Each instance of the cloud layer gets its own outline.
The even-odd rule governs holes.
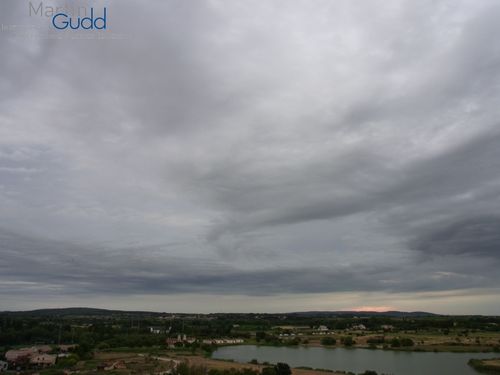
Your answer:
[[[393,306],[388,296],[403,292],[415,296],[414,307],[421,310],[419,293],[480,293],[500,288],[500,237],[500,47],[493,39],[500,31],[500,8],[495,1],[354,2],[350,1],[269,1],[258,4],[246,1],[170,1],[141,6],[129,1],[95,2],[94,7],[108,6],[109,30],[101,37],[50,33],[47,18],[28,16],[28,3],[10,0],[0,3],[0,22],[5,25],[37,25],[34,38],[11,28],[0,32],[0,291],[6,303],[15,307],[20,297],[115,298],[153,294],[163,296],[188,295],[251,296],[255,299],[321,293],[358,293],[360,307],[367,292],[386,296],[375,304]],[[500,313],[500,305],[479,304],[477,313]]]

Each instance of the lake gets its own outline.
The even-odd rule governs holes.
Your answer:
[[[387,350],[353,349],[340,348],[296,347],[281,347],[246,345],[230,346],[218,348],[211,357],[218,359],[228,359],[245,363],[255,359],[261,362],[266,361],[272,363],[283,362],[287,363],[292,367],[305,366],[316,368],[350,371],[357,373],[367,370],[374,370],[380,373],[399,375],[455,375],[480,374],[467,364],[469,358],[489,358],[498,357],[498,353],[481,353],[411,352]]]

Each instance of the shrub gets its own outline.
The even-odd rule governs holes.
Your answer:
[[[352,336],[346,336],[342,338],[341,341],[344,346],[349,346],[347,347],[354,345],[355,343],[354,338],[353,340]]]
[[[70,355],[70,356],[58,359],[56,366],[56,367],[60,369],[65,368],[73,367],[74,366],[78,363],[79,359],[78,355],[74,354]]]
[[[399,339],[397,338],[393,338],[390,343],[392,345],[390,346],[394,348],[396,347],[400,347],[401,345],[401,343]]]
[[[412,339],[408,338],[402,338],[400,341],[401,346],[405,347],[409,347],[414,346],[414,343]]]
[[[280,362],[275,366],[276,374],[277,375],[290,375],[292,374],[290,366],[288,364]]]
[[[321,339],[321,344],[324,345],[328,346],[329,345],[336,345],[336,339],[332,337],[325,337]]]

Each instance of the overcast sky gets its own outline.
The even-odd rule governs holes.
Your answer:
[[[190,312],[373,309],[422,310],[441,313],[500,314],[500,3],[496,1],[419,1],[285,0],[199,1],[172,0],[143,3],[125,0],[92,2],[98,15],[107,6],[107,31],[52,30],[49,17],[29,15],[29,0],[4,0],[0,7],[0,310],[74,306]],[[45,7],[64,3],[45,1]]]

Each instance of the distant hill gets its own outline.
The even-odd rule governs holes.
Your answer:
[[[60,308],[40,309],[28,311],[6,311],[0,312],[2,314],[21,316],[109,316],[113,315],[117,316],[143,316],[154,317],[164,315],[164,312],[136,311],[110,310],[106,309],[79,307],[70,307],[68,308]],[[298,317],[317,317],[321,318],[332,317],[367,317],[374,316],[397,317],[425,317],[440,316],[436,314],[418,311],[414,312],[390,311],[383,312],[367,311],[307,311],[305,312],[295,312],[276,314],[257,314],[260,315],[266,315]],[[235,316],[248,314],[227,313],[229,314],[219,313],[217,314],[196,314],[200,316],[214,316],[212,315],[221,316],[228,315]],[[180,316],[189,314],[174,314]]]
[[[432,313],[419,311],[412,312],[394,311],[379,312],[375,311],[311,311],[307,312],[295,312],[288,314],[303,317],[341,317],[356,316],[361,317],[374,316],[397,317],[426,317],[439,316],[439,314]]]
[[[21,316],[98,316],[121,315],[125,316],[127,315],[156,316],[162,314],[158,312],[135,311],[110,310],[97,308],[75,307],[68,308],[60,308],[40,309],[28,311],[4,311],[0,313]]]

